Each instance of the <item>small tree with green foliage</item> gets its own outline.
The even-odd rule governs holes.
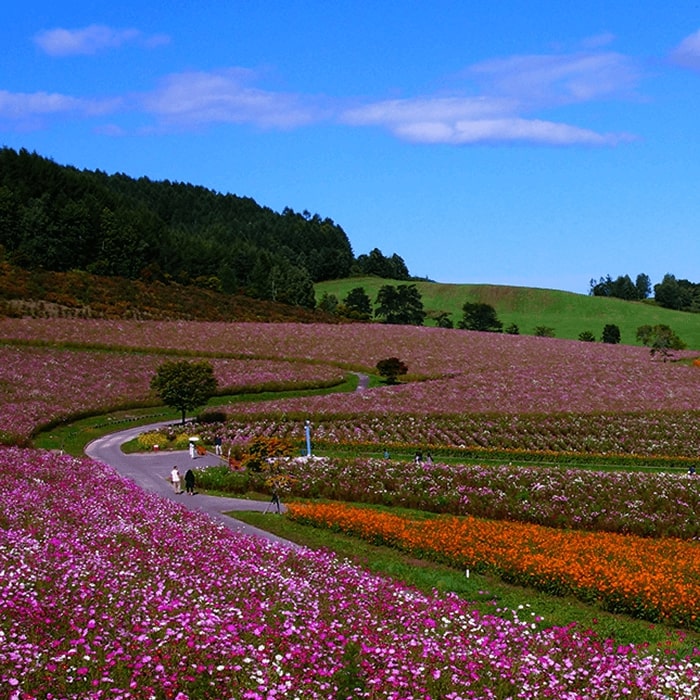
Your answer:
[[[541,325],[535,327],[534,332],[535,337],[544,337],[551,338],[555,337],[555,329],[551,327]]]
[[[686,345],[667,324],[659,324],[654,326],[646,325],[638,327],[636,334],[637,339],[645,345],[650,347],[652,358],[658,353],[665,361],[670,355],[673,350],[680,350],[685,349]]]
[[[443,311],[436,311],[434,312],[428,312],[427,315],[434,320],[437,327],[442,328],[448,329],[452,329],[454,325],[449,312]]]
[[[465,302],[462,308],[463,312],[463,317],[458,326],[460,329],[467,330],[495,332],[502,332],[502,322],[498,319],[495,308],[487,303],[475,302]]]
[[[151,387],[166,405],[181,412],[183,425],[185,422],[187,412],[204,405],[217,390],[217,383],[211,363],[204,361],[195,362],[185,361],[167,361],[158,367],[157,371],[150,383]]]
[[[619,327],[615,324],[606,324],[603,330],[601,339],[603,343],[614,344],[619,344],[621,341],[621,336]]]
[[[324,292],[319,303],[318,307],[320,310],[332,315],[337,314],[339,302],[337,297],[335,294],[331,294]]]
[[[587,330],[580,333],[578,337],[579,341],[588,342],[595,342],[595,335],[591,331]]]
[[[338,309],[344,315],[359,320],[369,320],[371,317],[372,309],[371,300],[363,287],[356,287],[350,290],[343,300],[342,306]]]
[[[520,333],[519,327],[518,325],[514,323],[510,323],[504,330],[505,333],[511,335],[519,335]]]
[[[379,361],[376,365],[376,368],[380,375],[386,378],[386,384],[397,384],[397,378],[404,375],[408,372],[408,368],[398,357],[391,357]]]
[[[383,322],[389,324],[416,325],[423,325],[426,314],[422,301],[422,297],[415,284],[405,285],[396,286],[390,285],[384,285],[379,289],[376,300],[375,317],[383,317]]]

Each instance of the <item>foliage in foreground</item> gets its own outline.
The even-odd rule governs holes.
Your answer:
[[[315,698],[496,699],[517,695],[522,700],[552,697],[573,700],[624,697],[636,700],[692,699],[700,687],[700,666],[691,658],[649,656],[642,648],[618,646],[572,628],[543,628],[539,620],[520,620],[516,612],[494,609],[494,615],[483,615],[453,595],[426,595],[350,565],[326,553],[298,550],[233,534],[175,503],[146,494],[99,463],[32,451],[0,448],[0,564],[3,644],[0,648],[0,685],[12,700],[48,699],[93,700],[109,697],[159,697],[183,700],[228,696],[258,700],[281,697],[311,700]]]

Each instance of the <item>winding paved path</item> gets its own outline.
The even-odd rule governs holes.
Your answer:
[[[165,498],[179,502],[192,509],[205,513],[215,521],[234,531],[263,538],[293,546],[297,545],[258,528],[223,514],[228,511],[256,511],[263,512],[269,507],[269,517],[276,517],[273,507],[267,502],[196,494],[191,497],[185,493],[179,495],[175,494],[169,481],[169,475],[173,466],[177,465],[184,477],[185,471],[192,466],[200,467],[222,463],[221,459],[211,453],[191,459],[188,451],[177,451],[125,454],[121,449],[121,445],[136,437],[141,433],[168,425],[168,422],[135,427],[105,436],[90,443],[85,451],[88,456],[110,466],[123,476],[131,480],[145,490],[156,493]]]
[[[230,511],[253,511],[264,512],[269,509],[270,517],[275,517],[276,513],[269,502],[203,495],[174,494],[168,477],[173,466],[177,465],[183,475],[188,468],[220,464],[222,459],[210,453],[191,459],[188,451],[175,451],[126,454],[121,450],[121,445],[133,439],[141,433],[173,424],[162,422],[134,427],[99,438],[89,444],[85,451],[88,456],[110,466],[145,490],[153,492],[165,498],[179,502],[192,509],[205,513],[215,521],[234,531],[264,538],[296,547],[293,543],[224,514]],[[356,372],[359,379],[357,391],[368,389],[369,376]]]

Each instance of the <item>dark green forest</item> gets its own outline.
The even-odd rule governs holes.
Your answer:
[[[83,271],[97,275],[120,277],[143,282],[176,283],[310,308],[315,308],[314,283],[359,274],[372,274],[391,279],[409,279],[404,261],[397,255],[385,256],[377,249],[355,258],[348,236],[336,222],[305,211],[300,214],[286,207],[281,214],[255,202],[252,198],[220,193],[200,186],[84,170],[58,164],[33,152],[0,149],[0,260],[23,269],[40,269],[58,272]]]

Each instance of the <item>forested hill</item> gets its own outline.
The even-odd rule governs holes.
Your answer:
[[[20,268],[59,271],[80,270],[101,275],[196,286],[311,308],[315,305],[313,282],[346,277],[352,272],[374,272],[365,266],[380,263],[396,279],[407,279],[408,272],[400,256],[384,257],[378,249],[355,258],[345,231],[330,219],[286,209],[279,214],[247,197],[218,193],[200,186],[82,170],[58,164],[33,152],[0,149],[0,259]]]

